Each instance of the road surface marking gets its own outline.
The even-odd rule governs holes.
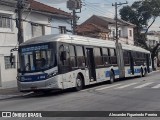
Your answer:
[[[155,89],[160,88],[160,84],[157,85],[153,87],[151,87]]]
[[[124,85],[117,88],[114,89],[120,89],[125,88],[136,84],[138,83],[132,83],[130,84]]]
[[[144,84],[143,84],[136,87],[133,88],[142,88],[151,84],[153,84],[153,82],[149,82]]]
[[[121,85],[122,84],[117,84],[109,86],[108,86],[96,89],[97,90],[102,90],[114,87]]]

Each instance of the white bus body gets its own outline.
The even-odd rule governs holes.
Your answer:
[[[114,41],[104,40],[73,35],[48,35],[46,36],[38,37],[27,41],[21,44],[19,48],[19,66],[17,79],[19,91],[28,91],[45,90],[64,89],[76,87],[78,91],[84,86],[101,82],[110,80],[110,82],[117,78],[129,77],[138,76],[143,76],[147,73],[151,71],[150,52],[146,50],[139,47],[129,45],[121,44],[116,45]],[[39,65],[42,68],[38,68]]]

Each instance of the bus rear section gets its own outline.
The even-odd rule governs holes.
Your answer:
[[[146,50],[139,47],[126,45],[123,45],[123,55],[125,70],[125,77],[129,77],[140,76],[144,77],[146,74],[151,72],[152,71],[151,62],[150,52]]]

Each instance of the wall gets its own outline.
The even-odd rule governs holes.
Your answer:
[[[10,50],[16,46],[17,44],[17,32],[16,25],[14,20],[12,20],[11,23],[11,28],[0,28],[0,73],[1,71],[0,76],[0,86],[4,86],[4,82],[10,81],[14,81],[14,83],[16,82],[17,70],[16,68],[10,69],[5,69],[5,65],[4,56],[9,56],[10,54]],[[11,16],[13,18],[15,18],[14,8],[9,7],[0,5],[0,13],[3,14],[7,14]],[[15,51],[14,53],[15,57],[17,53]]]
[[[28,21],[33,21],[37,23],[46,25],[51,26],[51,23],[49,23],[49,17],[38,13],[30,13],[28,17],[27,18]],[[32,28],[31,23],[25,22],[23,23],[24,33],[24,39],[25,41],[32,38]],[[45,25],[44,30],[45,28],[44,32],[45,30],[45,35],[47,35],[51,34],[51,29],[53,28],[49,27],[46,27]],[[26,17],[28,13],[25,13],[23,16],[24,19]]]
[[[134,32],[133,28],[129,27],[128,26],[128,44],[134,45],[134,35],[133,30]],[[132,33],[132,36],[129,35],[131,33],[129,32],[131,29]]]
[[[4,57],[6,56],[10,56],[10,50],[15,47],[10,46],[12,47],[7,46],[9,47],[2,47],[1,45],[0,50],[0,73],[1,71],[0,75],[1,79],[0,77],[0,88],[1,86],[6,87],[6,86],[5,86],[4,86],[6,82],[10,82],[9,83],[7,86],[9,85],[13,84],[13,81],[15,85],[16,83],[17,69],[17,63],[14,64],[16,64],[16,68],[5,69],[5,62]],[[14,56],[16,57],[15,60],[17,60],[17,52],[13,52]],[[14,85],[13,87],[15,87]]]
[[[159,37],[156,35],[147,35],[147,40],[148,38],[147,42],[148,46],[153,47],[157,45],[158,42],[159,44]]]
[[[61,19],[53,18],[52,21],[52,26],[57,28],[52,28],[52,34],[60,34],[60,32],[58,28],[60,27],[58,26],[66,26],[66,29],[71,30],[72,30],[71,25],[70,21],[71,22],[70,20]],[[73,34],[71,32],[67,32],[67,34]]]
[[[118,29],[118,31],[121,30],[121,37],[119,37],[119,42],[122,43],[133,45],[134,45],[134,41],[133,28],[128,26],[120,26]],[[109,29],[112,31],[115,30],[115,34],[116,32],[116,27],[113,25],[108,25]],[[113,39],[113,35],[112,32],[111,32],[110,37],[109,35],[110,39],[114,40]],[[129,36],[129,32],[131,29],[132,33],[132,36]],[[119,36],[119,33],[118,34]]]

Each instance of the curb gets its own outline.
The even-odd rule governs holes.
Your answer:
[[[155,70],[157,71],[153,71],[147,74],[157,73],[155,72],[160,72],[160,70]]]
[[[22,95],[0,95],[0,100],[4,100],[13,98],[17,98],[21,96]]]
[[[30,92],[28,93],[16,95],[12,94],[14,95],[0,95],[0,100],[4,100],[9,99],[23,97],[28,96],[34,92]]]

